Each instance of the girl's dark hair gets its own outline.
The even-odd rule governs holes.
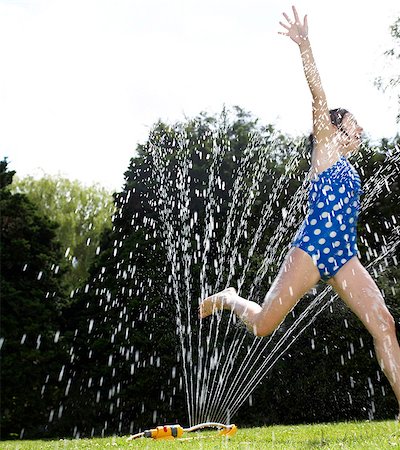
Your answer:
[[[345,109],[341,108],[336,108],[338,109],[333,109],[329,111],[330,115],[331,123],[337,127],[339,129],[341,129],[341,125],[344,117],[346,113],[349,113],[349,111]]]
[[[331,122],[332,124],[338,128],[338,129],[346,134],[344,130],[342,130],[341,125],[344,117],[346,113],[349,113],[349,111],[343,108],[338,108],[330,110],[329,111]],[[311,149],[313,149],[315,142],[314,136],[312,133],[309,137],[309,141],[311,146]]]

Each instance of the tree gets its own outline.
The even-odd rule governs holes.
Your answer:
[[[64,299],[61,278],[64,271],[60,249],[56,237],[56,225],[38,212],[37,207],[23,194],[13,194],[9,188],[15,171],[7,171],[7,160],[0,162],[0,173],[1,187],[0,191],[1,267],[1,356],[2,360],[1,369],[2,402],[1,415],[1,433],[3,438],[15,436],[34,436],[41,433],[47,423],[50,411],[49,400],[57,395],[57,388],[54,384],[56,377],[54,370],[58,371],[64,354],[58,343],[57,333],[60,328],[59,318]]]
[[[52,218],[59,226],[55,231],[69,265],[69,269],[65,276],[65,282],[70,291],[80,286],[87,278],[90,265],[98,250],[98,246],[101,234],[105,228],[111,227],[111,219],[114,211],[112,194],[98,185],[86,187],[77,181],[71,181],[60,176],[45,175],[40,179],[35,179],[30,176],[14,180],[12,187],[12,191],[26,194],[42,214]]]

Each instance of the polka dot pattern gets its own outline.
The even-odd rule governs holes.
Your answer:
[[[343,155],[339,160],[330,167],[319,174],[311,183],[308,201],[308,212],[293,241],[292,245],[300,248],[307,252],[313,259],[314,263],[318,268],[322,279],[326,280],[333,276],[348,261],[357,254],[357,244],[356,227],[360,204],[361,184],[359,176],[354,168]]]

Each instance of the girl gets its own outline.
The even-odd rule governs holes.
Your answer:
[[[313,129],[313,149],[310,173],[311,182],[307,215],[295,237],[277,276],[267,294],[262,306],[239,296],[234,288],[228,288],[203,300],[200,305],[199,314],[203,319],[218,309],[230,309],[258,336],[268,336],[276,329],[299,300],[321,279],[329,283],[342,299],[360,319],[373,337],[377,359],[383,371],[389,380],[400,406],[400,348],[397,340],[394,320],[387,308],[379,288],[357,258],[356,231],[361,185],[359,176],[346,157],[359,149],[362,130],[351,113],[344,109],[329,110],[309,41],[307,15],[302,22],[293,6],[293,21],[284,13],[286,23],[279,22],[284,30],[280,34],[287,36],[298,45],[306,78],[312,95]]]

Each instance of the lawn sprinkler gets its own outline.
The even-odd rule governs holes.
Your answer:
[[[151,438],[157,440],[167,440],[182,439],[183,434],[186,433],[195,431],[206,428],[215,428],[219,429],[217,436],[222,436],[231,437],[236,433],[237,429],[236,425],[232,424],[230,425],[226,425],[219,423],[211,422],[207,422],[193,426],[188,428],[184,428],[179,425],[171,425],[159,426],[153,429],[146,430],[142,432],[133,435],[128,438],[127,441],[131,441],[140,438]]]

